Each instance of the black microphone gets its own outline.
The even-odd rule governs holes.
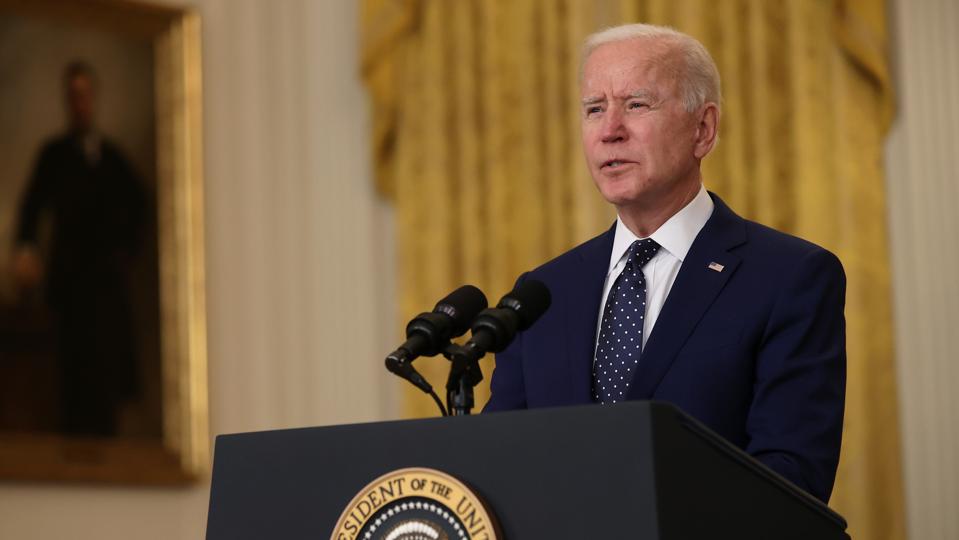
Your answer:
[[[476,286],[464,285],[454,291],[438,302],[432,312],[422,313],[409,322],[406,329],[407,340],[386,358],[386,367],[392,372],[405,379],[409,380],[426,392],[432,391],[430,385],[412,368],[411,361],[420,356],[434,356],[442,352],[449,343],[451,338],[464,334],[470,327],[470,323],[488,304],[486,297]]]
[[[475,359],[479,359],[487,352],[502,352],[514,338],[517,332],[527,330],[551,305],[551,295],[548,288],[539,280],[527,279],[518,284],[513,290],[502,298],[496,308],[484,309],[472,324],[472,338],[463,346],[470,351]]]

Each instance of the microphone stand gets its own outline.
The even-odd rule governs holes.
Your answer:
[[[451,416],[471,415],[471,410],[474,406],[474,388],[483,378],[478,362],[484,354],[480,349],[476,347],[459,345],[455,343],[451,343],[444,349],[443,354],[451,363],[451,368],[447,383],[447,410]]]

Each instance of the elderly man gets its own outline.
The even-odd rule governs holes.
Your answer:
[[[618,219],[609,230],[521,277],[541,280],[552,290],[553,306],[541,320],[497,357],[487,411],[634,400],[659,400],[673,403],[775,471],[826,503],[830,497],[839,457],[845,392],[844,275],[838,258],[818,246],[741,218],[702,186],[701,161],[716,145],[721,103],[718,72],[706,49],[695,39],[667,28],[638,24],[612,28],[589,37],[585,45],[581,81],[583,147],[591,175],[602,196],[617,209]]]

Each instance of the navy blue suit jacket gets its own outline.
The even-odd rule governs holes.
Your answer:
[[[792,482],[826,503],[831,492],[839,459],[845,392],[845,333],[844,314],[845,278],[840,261],[826,249],[739,217],[713,194],[714,212],[691,246],[651,333],[630,386],[628,399],[665,401],[673,403]],[[552,305],[541,319],[496,357],[491,396],[484,412],[591,403],[591,374],[598,314],[612,248],[615,227],[569,251],[521,277],[541,280],[552,292]],[[707,267],[714,262],[724,266],[720,273]]]

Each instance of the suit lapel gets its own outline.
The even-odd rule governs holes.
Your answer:
[[[567,318],[567,355],[572,393],[572,404],[581,404],[592,403],[592,363],[594,354],[597,319],[615,233],[615,223],[608,231],[582,247],[579,251],[579,260],[575,262],[582,266],[570,274],[571,279],[568,284],[570,305],[566,308]]]
[[[638,369],[630,386],[629,399],[650,399],[678,353],[690,336],[698,323],[740,264],[740,258],[727,250],[745,242],[745,222],[731,211],[719,198],[711,194],[715,204],[713,213],[691,246],[645,346]]]

